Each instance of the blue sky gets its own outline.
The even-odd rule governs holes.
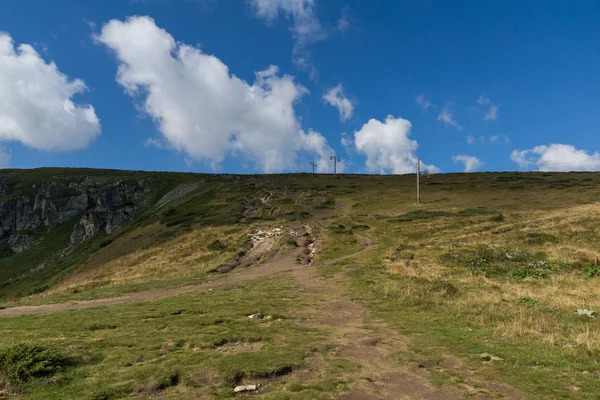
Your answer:
[[[600,24],[600,4],[596,1],[480,1],[226,0],[59,0],[3,0],[0,4],[0,132],[0,166],[18,168],[57,166],[233,173],[309,171],[309,161],[317,160],[321,172],[332,170],[328,156],[336,152],[346,173],[405,173],[412,170],[417,154],[430,171],[565,170],[600,170],[600,107],[592,107],[600,102]]]

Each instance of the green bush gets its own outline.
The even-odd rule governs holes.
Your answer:
[[[600,265],[598,261],[598,260],[595,261],[586,265],[584,269],[584,275],[588,278],[599,277],[600,275]]]
[[[55,349],[45,347],[41,345],[35,344],[22,343],[11,347],[0,353],[0,371],[6,375],[11,383],[18,385],[25,383],[34,378],[48,377],[60,372],[67,363],[67,359]]]

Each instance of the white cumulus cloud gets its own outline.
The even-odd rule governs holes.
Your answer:
[[[15,48],[10,34],[0,32],[0,140],[17,141],[29,147],[45,150],[72,150],[84,148],[100,134],[100,123],[91,105],[79,105],[73,102],[72,97],[86,90],[84,82],[78,79],[72,80],[60,71],[54,62],[46,62],[29,44],[21,44]]]
[[[462,163],[464,166],[464,172],[472,172],[476,171],[482,167],[484,163],[477,158],[477,157],[465,155],[455,155],[452,160],[456,163]]]
[[[442,110],[440,114],[438,115],[437,120],[443,123],[447,126],[452,126],[456,128],[457,129],[462,129],[462,127],[454,118],[453,114],[450,110],[448,106],[447,106],[442,109]]]
[[[573,145],[561,144],[551,144],[549,145],[541,145],[528,150],[514,150],[511,155],[511,160],[518,164],[522,169],[533,167],[541,171],[595,171],[600,170],[600,154],[596,152],[592,154],[584,150],[576,149]]]
[[[146,17],[132,17],[125,21],[113,20],[104,25],[96,40],[112,49],[119,63],[117,80],[131,97],[142,100],[142,108],[154,120],[166,143],[173,148],[185,153],[187,159],[202,161],[217,167],[228,155],[238,156],[256,165],[265,172],[273,172],[294,168],[299,153],[306,152],[323,158],[331,151],[325,138],[315,131],[303,132],[295,113],[294,104],[308,91],[289,75],[280,76],[276,65],[256,73],[255,82],[251,84],[231,74],[227,66],[217,57],[203,53],[200,49],[178,42],[166,31],[157,27],[153,19]]]
[[[340,118],[342,122],[346,121],[352,116],[354,108],[353,102],[347,98],[344,94],[342,83],[338,85],[330,89],[323,95],[323,99],[329,104],[337,109],[340,115]]]
[[[417,158],[416,153],[418,146],[417,141],[409,139],[412,124],[407,120],[400,117],[396,118],[390,115],[382,122],[376,119],[372,119],[362,126],[360,130],[354,133],[354,142],[357,150],[367,156],[366,167],[369,172],[374,173],[392,173],[396,174],[411,173],[415,172]],[[439,172],[439,169],[433,165],[422,164],[422,168],[427,170],[432,173]]]
[[[295,42],[293,53],[294,60],[297,65],[301,67],[311,67],[307,47],[311,43],[324,39],[327,35],[315,13],[315,0],[248,0],[255,12],[256,16],[270,22],[276,19],[280,14],[292,21],[292,25],[290,29]]]

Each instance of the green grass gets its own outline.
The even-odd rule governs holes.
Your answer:
[[[5,319],[0,326],[0,349],[23,342],[63,349],[76,363],[61,370],[58,378],[52,379],[37,378],[22,385],[24,399],[70,399],[115,398],[136,393],[160,393],[167,398],[174,398],[195,392],[205,385],[199,375],[211,374],[210,393],[218,398],[229,396],[234,385],[245,379],[260,379],[286,375],[303,364],[303,359],[314,343],[326,337],[324,332],[299,327],[294,320],[285,317],[300,303],[315,303],[318,299],[297,293],[290,277],[280,277],[242,283],[237,289],[225,291],[217,289],[148,302],[127,304],[111,307]],[[227,342],[251,340],[262,343],[261,351],[250,353],[224,354],[218,351],[218,345]],[[336,389],[316,380],[300,391],[306,394],[322,390],[330,391]],[[258,312],[283,319],[261,320],[248,319],[247,315]],[[338,367],[331,366],[325,376],[330,377]],[[285,378],[278,385],[286,385]]]
[[[513,340],[500,337],[489,327],[479,325],[464,317],[448,311],[437,299],[430,296],[418,296],[406,297],[385,290],[385,284],[390,278],[381,267],[374,263],[346,271],[351,278],[351,283],[347,289],[349,295],[360,298],[362,303],[376,316],[403,335],[409,338],[409,349],[413,357],[442,361],[447,355],[460,358],[483,379],[492,380],[501,379],[535,398],[548,395],[554,398],[570,398],[570,393],[564,390],[565,386],[581,387],[580,398],[593,398],[600,390],[600,383],[595,377],[600,371],[597,355],[581,353],[576,357],[572,357],[569,352],[528,340]],[[395,282],[400,286],[414,290],[423,284],[409,278],[396,278]],[[439,385],[457,383],[447,375],[442,376],[434,371],[431,379]],[[479,354],[486,352],[502,358],[500,362],[482,364]],[[533,306],[537,304],[536,300],[527,298],[516,300],[517,305]],[[560,380],[554,379],[558,375],[562,376]]]
[[[435,385],[451,385],[468,380],[471,375],[452,369],[443,371],[435,368],[448,357],[457,359],[478,378],[510,384],[530,398],[567,398],[575,396],[563,387],[579,387],[578,398],[595,398],[600,391],[599,321],[573,315],[576,307],[598,310],[600,301],[595,284],[600,273],[595,258],[600,256],[597,203],[599,175],[591,173],[493,173],[433,175],[423,181],[421,206],[414,203],[414,176],[304,175],[228,176],[83,170],[6,171],[15,191],[29,192],[32,184],[56,175],[118,179],[148,179],[151,183],[151,204],[180,183],[200,181],[198,189],[160,210],[148,208],[120,232],[83,243],[70,255],[56,259],[46,268],[0,289],[3,302],[52,287],[65,278],[93,267],[101,271],[104,263],[197,230],[218,227],[226,235],[246,232],[254,226],[305,224],[310,215],[340,209],[340,214],[325,222],[332,225],[320,228],[317,263],[352,255],[365,246],[359,233],[372,239],[374,245],[358,256],[317,268],[328,283],[341,285],[347,296],[363,305],[375,317],[402,335],[409,348],[395,355],[399,368],[424,359],[434,365],[422,373]],[[266,399],[326,399],[347,389],[352,383],[342,377],[349,371],[360,371],[360,364],[319,351],[323,361],[309,380],[298,381],[292,371],[302,369],[306,354],[333,333],[300,327],[291,316],[307,307],[318,307],[319,296],[299,293],[289,276],[242,283],[227,291],[217,289],[144,303],[124,304],[115,307],[2,319],[0,326],[0,351],[23,342],[63,350],[74,362],[51,377],[37,377],[24,384],[23,398],[107,398],[160,396],[166,398],[205,397],[228,398],[235,383],[265,379],[273,382],[273,391],[260,393]],[[207,281],[206,274],[104,286],[101,279],[80,291],[21,299],[23,305],[107,297],[144,290],[182,286]],[[11,279],[62,248],[73,226],[64,225],[41,239],[32,250],[13,256],[0,241],[0,277]],[[219,351],[219,344],[261,340],[260,352],[225,354]],[[199,249],[234,254],[239,244],[217,237],[198,244]],[[282,321],[248,320],[246,315],[257,312],[282,316]],[[503,358],[496,362],[482,352]]]

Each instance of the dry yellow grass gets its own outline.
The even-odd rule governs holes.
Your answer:
[[[531,339],[564,349],[585,349],[591,352],[600,352],[600,326],[587,317],[574,317],[574,311],[580,307],[600,311],[600,282],[596,279],[587,279],[580,268],[553,272],[551,277],[546,279],[513,279],[509,277],[490,278],[470,275],[466,268],[448,265],[440,260],[442,255],[453,249],[472,248],[476,246],[500,250],[509,249],[545,253],[549,261],[569,263],[600,258],[600,225],[593,222],[600,219],[600,203],[566,207],[541,208],[536,210],[504,212],[506,219],[502,222],[491,222],[488,216],[468,218],[442,217],[404,223],[400,232],[387,232],[391,236],[400,236],[396,246],[387,253],[386,262],[390,274],[409,279],[391,280],[383,284],[385,295],[392,293],[407,301],[417,301],[421,298],[426,298],[453,313],[465,317],[478,324],[492,328],[498,337]],[[447,282],[459,289],[459,294],[455,296],[428,292],[429,288],[434,282]],[[556,242],[536,244],[525,242],[526,235],[533,233],[547,234],[556,238]],[[530,307],[518,303],[518,299],[532,299],[540,307]],[[489,203],[485,205],[494,210],[502,210],[497,204]],[[444,208],[448,211],[457,212],[459,207]],[[423,282],[431,282],[428,288]]]
[[[51,294],[91,287],[102,287],[197,276],[204,273],[229,259],[237,251],[246,232],[241,230],[226,234],[228,228],[218,227],[207,227],[197,229],[169,240],[161,244],[148,248],[144,248],[105,262],[93,268],[81,269],[46,293]],[[210,250],[207,246],[215,240],[219,240],[227,249],[220,249]]]

